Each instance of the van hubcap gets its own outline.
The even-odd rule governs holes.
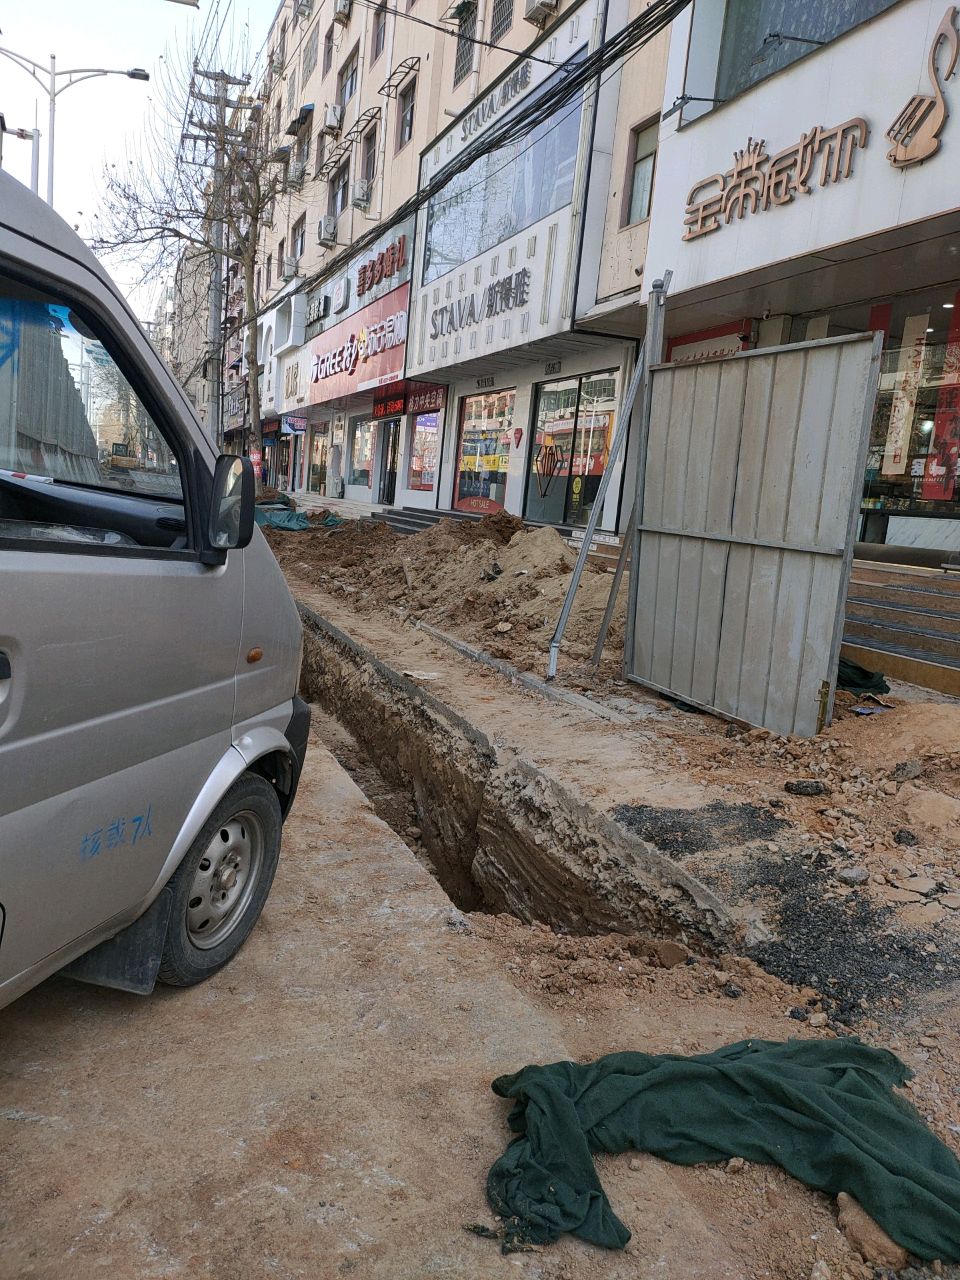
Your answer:
[[[250,811],[244,811],[221,824],[200,860],[189,895],[186,916],[187,932],[192,944],[201,949],[210,949],[222,943],[243,915],[255,890],[263,857],[264,840],[262,827],[258,817]]]

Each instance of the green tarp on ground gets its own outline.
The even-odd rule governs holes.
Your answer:
[[[756,1163],[777,1164],[809,1186],[834,1195],[847,1191],[900,1244],[922,1259],[960,1260],[960,1163],[894,1088],[909,1079],[909,1069],[891,1053],[848,1039],[785,1042],[745,1041],[696,1057],[619,1052],[585,1065],[563,1062],[527,1068],[493,1081],[494,1093],[516,1101],[508,1122],[518,1135],[489,1172],[487,1188],[491,1208],[504,1219],[504,1250],[553,1241],[563,1231],[609,1248],[623,1248],[631,1234],[611,1209],[594,1167],[592,1153],[639,1150],[685,1166],[738,1156]]]
[[[311,526],[306,514],[296,512],[288,509],[274,508],[274,509],[258,506],[255,510],[255,518],[258,525],[271,527],[289,531],[305,531]]]

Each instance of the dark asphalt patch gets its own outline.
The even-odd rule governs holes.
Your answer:
[[[824,994],[824,1009],[836,1020],[847,1024],[870,1013],[871,1005],[886,1005],[892,995],[907,1003],[920,992],[940,989],[960,976],[960,953],[940,936],[935,955],[922,950],[930,936],[890,930],[897,913],[889,907],[874,906],[865,895],[854,893],[843,899],[824,898],[824,876],[809,861],[793,858],[761,857],[736,870],[737,887],[748,899],[770,898],[773,889],[778,938],[748,948],[747,954],[770,973],[792,984],[814,987]]]
[[[612,816],[624,827],[652,843],[663,853],[674,858],[758,840],[772,840],[791,825],[772,813],[768,807],[745,803],[729,804],[722,801],[713,801],[697,809],[663,808],[645,805],[620,805],[612,811]]]

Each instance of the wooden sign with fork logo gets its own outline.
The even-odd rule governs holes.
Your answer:
[[[928,61],[930,80],[934,91],[933,95],[914,95],[899,114],[887,132],[887,138],[894,144],[887,157],[895,167],[904,168],[924,161],[934,155],[940,148],[940,136],[948,117],[948,107],[944,92],[944,84],[954,73],[960,53],[960,38],[956,29],[957,6],[951,5],[947,10],[931,44]],[[940,48],[945,42],[947,49],[946,65],[942,72],[938,64]]]

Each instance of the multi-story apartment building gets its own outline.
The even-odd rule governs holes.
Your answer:
[[[449,182],[413,216],[397,221],[395,211],[505,117],[553,100],[570,69],[647,6],[603,1],[501,0],[445,6],[425,0],[400,8],[365,0],[283,1],[270,32],[265,112],[274,154],[287,165],[287,180],[260,256],[262,396],[268,475],[280,483],[369,502],[483,512],[503,507],[536,520],[582,525],[589,515],[615,428],[619,392],[633,364],[642,323],[640,296],[667,36],[662,35],[634,55],[626,74],[613,67],[522,138],[491,152]],[[603,515],[604,527],[617,527],[622,485],[613,483]],[[352,256],[348,248],[378,224],[384,232]]]

